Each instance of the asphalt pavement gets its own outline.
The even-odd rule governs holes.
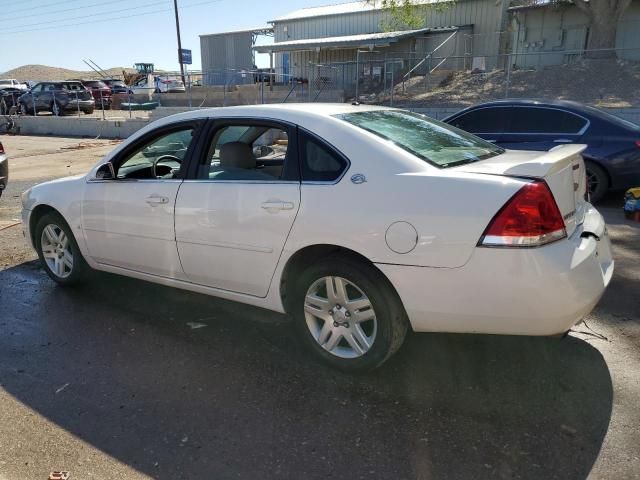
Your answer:
[[[287,317],[231,302],[98,272],[79,288],[63,289],[49,280],[24,242],[19,224],[19,192],[36,182],[61,176],[60,170],[85,170],[114,145],[102,140],[83,148],[73,148],[79,140],[67,139],[59,145],[44,138],[0,137],[10,152],[23,147],[21,156],[13,161],[14,178],[0,203],[0,479],[46,479],[51,470],[69,470],[72,479],[151,478],[174,479],[477,479],[482,478],[529,479],[640,478],[640,225],[623,219],[619,194],[610,197],[602,208],[608,221],[617,265],[613,282],[595,311],[565,339],[449,334],[411,334],[401,351],[378,371],[363,375],[345,375],[318,364],[299,347]]]

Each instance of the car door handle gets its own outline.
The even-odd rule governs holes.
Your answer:
[[[169,198],[167,197],[156,195],[152,195],[148,197],[145,199],[146,203],[153,206],[153,205],[168,204],[169,202]]]
[[[270,200],[262,203],[261,208],[271,212],[274,212],[282,210],[292,210],[294,207],[294,203],[290,202],[287,202],[279,200]]]
[[[498,140],[495,139],[486,139],[487,142],[494,143]]]
[[[555,138],[554,143],[571,143],[571,139],[561,138],[560,139],[556,139]]]

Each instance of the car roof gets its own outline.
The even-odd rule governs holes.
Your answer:
[[[218,107],[200,109],[177,114],[165,118],[169,124],[178,121],[193,120],[212,117],[231,117],[254,116],[286,121],[290,119],[297,122],[302,119],[311,120],[321,118],[328,118],[335,115],[359,112],[386,110],[397,110],[388,107],[358,104],[322,103],[293,103],[289,104],[273,104]]]
[[[523,98],[515,98],[513,99],[502,99],[478,104],[464,110],[469,110],[479,108],[497,106],[527,106],[550,107],[560,108],[579,113],[594,115],[600,113],[607,114],[596,108],[578,102],[567,100],[545,99]]]
[[[541,99],[525,98],[518,98],[514,99],[505,99],[477,104],[457,112],[444,120],[447,121],[454,117],[457,117],[459,114],[481,108],[494,107],[519,106],[531,106],[557,108],[576,113],[591,119],[598,119],[610,123],[614,123],[619,127],[636,130],[637,126],[598,108],[582,104],[578,102],[567,100]]]

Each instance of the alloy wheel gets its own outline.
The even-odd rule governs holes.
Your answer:
[[[63,230],[57,225],[53,224],[49,224],[42,230],[41,241],[41,249],[43,257],[50,271],[59,278],[64,279],[70,276],[73,270],[73,255],[69,239]]]
[[[376,337],[378,322],[371,302],[362,290],[352,282],[342,277],[326,276],[315,281],[309,288],[305,297],[304,308],[306,323],[310,333],[319,346],[331,354],[341,358],[355,358],[363,356],[372,348]]]

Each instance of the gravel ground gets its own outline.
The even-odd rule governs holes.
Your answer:
[[[640,478],[640,268],[640,225],[624,221],[616,194],[600,207],[608,221],[617,265],[613,281],[596,310],[565,339],[433,334],[412,334],[399,354],[373,374],[345,376],[315,363],[297,347],[286,317],[251,307],[106,274],[96,274],[87,284],[72,290],[55,287],[34,261],[34,255],[25,245],[19,225],[0,230],[0,479],[43,479],[54,469],[68,469],[74,478],[217,478],[297,478],[438,479],[442,478],[619,479]],[[86,170],[114,145],[106,140],[80,148],[78,140],[28,137],[0,137],[13,157],[11,184],[0,201],[0,229],[19,219],[19,193],[36,182]],[[202,322],[205,327],[193,330],[188,322]]]

